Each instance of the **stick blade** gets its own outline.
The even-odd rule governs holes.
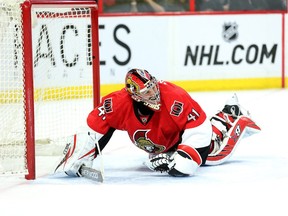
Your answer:
[[[81,175],[82,176],[88,179],[99,182],[103,183],[104,180],[102,172],[92,168],[84,166],[82,166],[79,171]]]

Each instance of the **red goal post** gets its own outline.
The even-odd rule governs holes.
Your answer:
[[[80,0],[0,0],[0,20],[4,20],[0,25],[1,30],[0,39],[0,46],[4,48],[0,56],[0,113],[0,120],[2,124],[0,128],[0,175],[15,174],[25,175],[26,179],[36,179],[35,153],[36,141],[43,142],[43,140],[52,145],[60,143],[62,148],[64,143],[63,139],[77,130],[78,118],[86,120],[86,113],[98,104],[100,100],[100,89],[98,21],[98,9],[96,1]],[[82,111],[78,100],[85,100],[89,106],[85,106],[85,112]],[[64,117],[70,110],[74,113]]]

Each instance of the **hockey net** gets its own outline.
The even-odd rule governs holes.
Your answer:
[[[95,1],[75,0],[48,0],[0,0],[0,122],[0,175],[25,175],[27,179],[35,179],[35,155],[56,155],[60,155],[65,146],[67,137],[85,127],[87,115],[99,101],[99,64],[98,41],[98,25],[97,6]]]

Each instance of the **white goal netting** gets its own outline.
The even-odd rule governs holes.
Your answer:
[[[32,8],[31,14],[32,20],[32,44],[35,124],[31,126],[35,128],[36,155],[60,155],[65,145],[66,137],[86,127],[86,117],[93,108],[93,88],[91,24],[91,12],[89,7],[82,6],[76,7],[61,5],[61,8],[57,3],[57,7],[49,5],[38,5]],[[27,173],[26,152],[26,138],[25,113],[27,112],[24,100],[25,85],[24,81],[23,66],[26,62],[23,57],[23,49],[21,0],[0,0],[0,117],[0,174]]]
[[[26,172],[25,161],[25,136],[24,117],[25,115],[23,97],[24,97],[23,62],[23,56],[22,49],[21,40],[22,29],[19,27],[22,25],[21,16],[20,1],[1,1],[0,2],[0,82],[0,161],[0,173],[9,172],[13,173]]]

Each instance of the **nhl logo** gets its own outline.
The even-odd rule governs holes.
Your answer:
[[[224,23],[223,28],[223,34],[222,32],[223,37],[226,42],[230,42],[236,40],[238,37],[238,26],[235,22],[233,23]]]

